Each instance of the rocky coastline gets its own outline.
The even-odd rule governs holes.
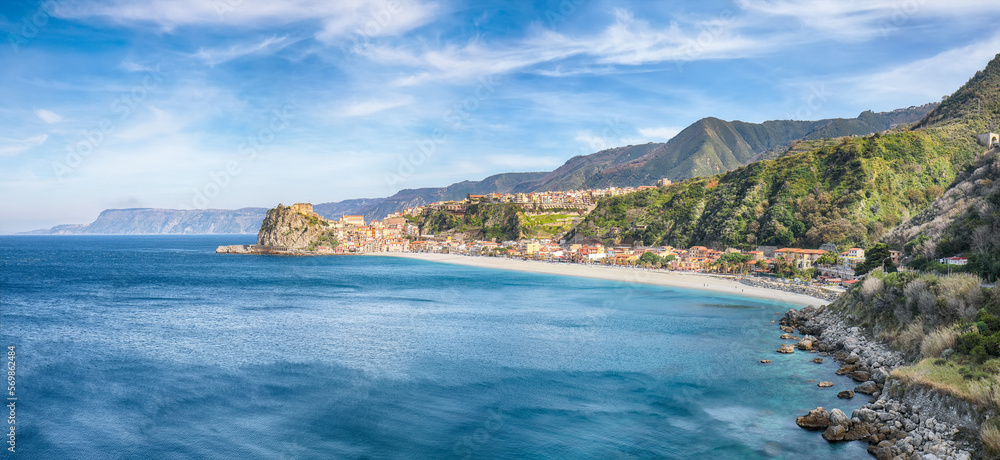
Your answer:
[[[839,292],[814,286],[803,285],[773,281],[756,277],[746,277],[740,280],[740,284],[756,287],[778,290],[806,295],[833,302],[838,298],[841,293]]]
[[[225,245],[216,247],[216,253],[225,254],[246,254],[269,255],[288,255],[295,256],[318,255],[316,251],[309,251],[277,246],[273,246],[253,244],[254,245]]]
[[[796,331],[804,336],[791,350],[815,351],[821,356],[830,356],[842,365],[836,374],[847,375],[860,384],[851,391],[842,391],[837,396],[850,399],[856,394],[870,395],[871,401],[848,416],[842,410],[819,407],[796,419],[796,423],[804,429],[823,432],[822,436],[829,442],[859,441],[868,443],[868,452],[878,459],[965,459],[980,458],[983,450],[974,421],[983,417],[974,405],[931,389],[908,386],[891,378],[891,370],[908,363],[903,355],[888,348],[885,344],[868,339],[859,327],[849,327],[827,308],[810,306],[800,310],[791,310],[778,322],[786,340]],[[790,348],[783,345],[779,352],[788,353]],[[961,423],[966,419],[973,423]]]

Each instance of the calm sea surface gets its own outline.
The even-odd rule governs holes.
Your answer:
[[[863,444],[829,446],[818,434],[798,429],[793,418],[816,406],[839,407],[849,413],[864,402],[837,400],[835,392],[854,386],[848,378],[834,375],[835,363],[813,364],[811,354],[776,355],[780,332],[772,321],[792,305],[692,291],[594,280],[483,269],[383,257],[291,257],[216,255],[218,244],[252,243],[253,236],[62,237],[0,236],[0,345],[17,347],[17,453],[8,458],[549,458],[867,458]],[[812,380],[833,380],[833,389],[819,389]]]

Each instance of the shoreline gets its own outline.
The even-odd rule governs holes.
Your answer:
[[[878,459],[914,458],[970,460],[983,452],[978,442],[978,429],[970,429],[969,423],[975,424],[979,410],[972,404],[931,388],[906,384],[892,377],[893,370],[910,363],[902,353],[890,350],[886,344],[867,336],[861,328],[850,326],[838,315],[824,307],[788,311],[778,324],[783,333],[797,331],[804,336],[794,348],[808,352],[817,352],[822,357],[829,356],[841,365],[836,374],[849,376],[859,384],[854,389],[840,392],[838,398],[870,397],[869,402],[848,415],[839,409],[819,407],[796,419],[796,424],[805,430],[821,432],[824,439],[831,443],[858,441],[868,443],[868,453]]]
[[[434,253],[372,253],[365,256],[398,257],[439,263],[535,273],[578,277],[688,289],[692,289],[802,305],[826,305],[831,301],[808,295],[743,284],[736,278],[729,279],[716,275],[651,270],[593,265],[517,260],[503,258]]]

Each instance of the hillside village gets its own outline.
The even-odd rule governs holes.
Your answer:
[[[534,193],[471,195],[466,200],[437,202],[393,214],[380,221],[366,221],[362,215],[343,215],[337,220],[327,219],[315,212],[310,203],[297,203],[287,207],[280,205],[275,209],[286,209],[322,229],[326,240],[306,246],[221,246],[217,252],[243,253],[250,252],[277,254],[318,255],[424,252],[512,258],[550,262],[642,267],[691,272],[736,273],[799,278],[821,284],[850,286],[856,282],[855,267],[865,261],[865,249],[855,247],[839,250],[834,244],[825,244],[818,248],[805,248],[762,246],[747,251],[733,248],[718,250],[702,246],[682,247],[662,246],[651,247],[609,246],[597,242],[589,244],[571,243],[561,239],[530,238],[502,241],[464,238],[460,235],[435,235],[422,232],[421,219],[431,212],[443,212],[458,217],[466,213],[470,206],[479,203],[507,204],[534,211],[561,210],[575,210],[583,214],[592,210],[597,200],[604,197],[624,195],[654,188],[671,186],[671,181],[664,179],[654,186]],[[963,265],[966,259],[956,257],[941,261],[948,264]],[[899,251],[891,250],[892,263],[900,265],[902,255]]]

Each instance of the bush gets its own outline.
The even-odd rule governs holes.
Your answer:
[[[895,337],[892,344],[895,349],[903,351],[907,353],[913,353],[922,349],[922,341],[925,335],[924,331],[923,322],[916,321],[911,323]]]
[[[1000,430],[992,422],[988,421],[983,423],[980,430],[980,438],[989,451],[994,454],[1000,453]]]
[[[947,349],[954,349],[956,340],[958,333],[954,329],[950,328],[940,328],[923,339],[920,348],[921,354],[926,358],[932,358],[941,356],[942,352]]]
[[[864,302],[869,303],[874,297],[874,296],[882,292],[884,288],[884,284],[882,280],[874,276],[867,276],[863,283],[861,292]]]
[[[983,295],[981,286],[982,281],[978,276],[969,274],[953,274],[939,278],[937,289],[937,296],[947,310],[940,312],[944,320],[963,318],[970,319],[977,313],[983,300]]]

